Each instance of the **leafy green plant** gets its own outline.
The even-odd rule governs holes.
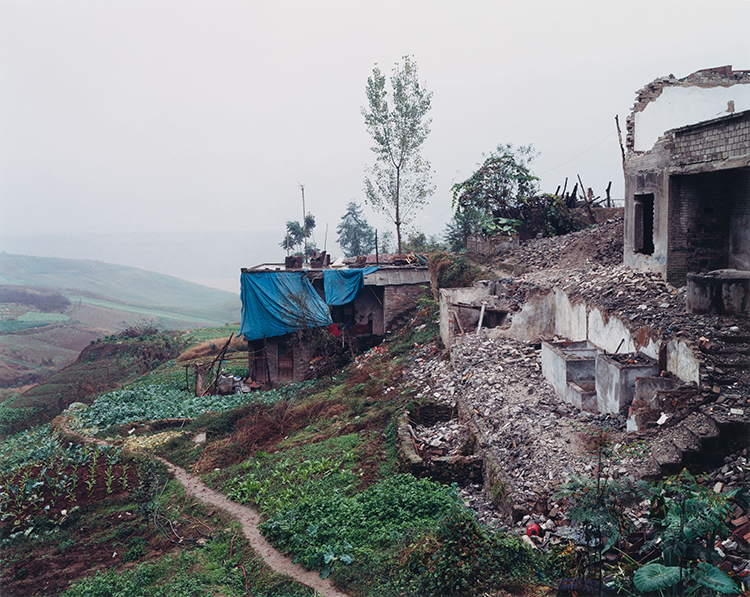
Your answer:
[[[459,507],[455,490],[426,480],[416,479],[409,475],[398,475],[382,481],[360,493],[348,496],[341,492],[333,492],[310,499],[302,499],[292,508],[280,512],[263,525],[262,529],[269,539],[284,549],[294,553],[297,560],[307,567],[323,571],[327,566],[352,561],[364,552],[391,547],[409,533],[428,527]],[[326,554],[348,555],[347,559],[338,556],[326,562]]]
[[[639,569],[633,579],[635,587],[641,591],[647,592],[677,587],[688,593],[695,593],[704,588],[710,591],[731,594],[741,591],[727,574],[715,566],[719,558],[713,547],[718,539],[726,537],[728,530],[725,522],[733,510],[732,499],[745,499],[739,489],[719,494],[700,484],[686,469],[678,475],[667,479],[653,486],[650,491],[652,498],[651,521],[658,533],[643,549],[661,548],[663,564],[653,562]]]

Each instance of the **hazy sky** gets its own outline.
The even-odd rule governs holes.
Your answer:
[[[736,69],[750,69],[750,2],[468,1],[289,1],[157,0],[117,2],[1,0],[0,5],[0,251],[52,256],[83,257],[137,266],[234,289],[240,267],[281,259],[285,220],[302,218],[299,182],[304,184],[308,210],[317,217],[316,242],[322,246],[327,223],[329,251],[347,201],[363,201],[364,168],[374,160],[361,112],[366,80],[376,62],[387,73],[404,54],[413,54],[426,87],[433,92],[432,132],[422,151],[434,169],[435,195],[414,223],[428,234],[441,233],[450,215],[450,185],[469,176],[483,156],[500,143],[533,144],[540,153],[533,165],[543,191],[553,192],[565,179],[579,176],[600,195],[611,179],[615,198],[623,195],[621,161],[614,119],[617,113],[623,126],[637,90],[656,77],[671,74],[681,78],[701,68],[730,64]],[[389,223],[368,211],[370,222],[383,231]]]

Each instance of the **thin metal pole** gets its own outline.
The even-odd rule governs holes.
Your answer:
[[[304,249],[303,263],[307,263],[307,239],[306,216],[305,204],[304,189],[304,185],[297,183],[300,185],[302,197],[303,209],[303,217],[302,221],[303,225]]]

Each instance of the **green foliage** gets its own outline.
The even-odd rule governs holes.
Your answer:
[[[246,465],[248,472],[240,478],[236,478],[227,485],[227,493],[230,498],[241,503],[256,503],[262,512],[276,512],[293,507],[301,500],[310,498],[316,495],[326,495],[332,492],[348,492],[352,490],[357,479],[348,465],[345,458],[336,460],[325,457],[318,459],[306,460],[294,465],[287,457],[272,468],[263,465],[262,459],[249,461]]]
[[[472,285],[481,275],[481,270],[471,264],[465,256],[458,256],[445,253],[436,253],[429,256],[429,268],[433,285],[432,290],[436,300],[438,299],[438,289],[443,288],[467,287]]]
[[[633,576],[633,581],[636,588],[642,592],[660,591],[675,586],[680,580],[680,569],[677,567],[666,567],[656,562],[652,562],[638,569]]]
[[[221,555],[227,556],[229,539],[225,538],[220,541],[212,541],[209,549],[197,551],[182,551],[176,556],[165,556],[155,563],[144,563],[134,568],[121,570],[112,569],[75,582],[62,596],[67,597],[171,597],[177,595],[188,597],[202,597],[215,594],[230,596],[248,595],[245,585],[246,578],[236,559],[222,561]],[[263,571],[251,562],[242,566],[250,571],[248,587],[251,594],[261,597],[312,597],[312,590],[302,585],[290,582]]]
[[[724,594],[736,594],[742,592],[732,579],[725,572],[718,568],[705,562],[698,562],[694,575],[695,582],[700,585],[712,591]]]
[[[280,244],[282,248],[290,250],[301,250],[305,244],[305,240],[310,238],[316,225],[315,219],[313,215],[309,213],[305,217],[305,228],[300,222],[294,221],[287,221],[286,224],[287,233]],[[313,243],[307,242],[307,252],[308,256],[317,250]]]
[[[262,528],[267,537],[283,549],[293,553],[298,561],[307,567],[322,571],[335,567],[337,562],[349,563],[364,552],[391,547],[408,533],[427,528],[458,508],[458,499],[454,490],[427,480],[420,480],[408,475],[398,475],[380,482],[360,493],[349,496],[340,491],[301,500],[295,507],[282,511],[264,524]],[[328,558],[332,553],[337,559]]]
[[[467,180],[453,185],[453,206],[456,211],[474,210],[489,218],[514,218],[510,214],[521,206],[524,200],[536,192],[536,182],[538,178],[533,175],[529,167],[536,154],[532,145],[514,148],[512,144],[500,144],[495,151],[486,156],[484,162]]]
[[[483,232],[483,224],[486,218],[483,212],[477,209],[469,207],[464,209],[457,209],[452,218],[447,224],[443,234],[445,241],[451,251],[458,252],[465,249],[467,245],[469,237],[474,234]]]
[[[374,208],[390,217],[396,228],[398,253],[402,252],[401,225],[410,223],[415,210],[422,207],[434,190],[431,180],[431,168],[429,162],[420,157],[420,149],[430,131],[430,120],[425,117],[431,106],[431,92],[426,91],[418,79],[417,66],[411,56],[403,56],[403,64],[395,64],[390,80],[392,92],[389,104],[385,77],[377,66],[373,70],[372,76],[368,78],[366,90],[369,107],[361,109],[368,131],[374,142],[372,149],[376,156],[376,162],[369,170],[365,182],[366,199]]]
[[[220,412],[238,408],[253,403],[274,403],[296,393],[311,382],[295,384],[275,390],[250,394],[208,395],[197,397],[191,392],[181,389],[181,383],[151,383],[147,381],[125,389],[115,390],[102,395],[91,406],[76,411],[72,424],[75,429],[103,428],[138,421],[172,418],[195,418],[207,412]]]
[[[540,234],[544,236],[554,236],[582,229],[586,225],[576,212],[568,208],[562,198],[552,195],[537,196],[537,178],[532,173],[529,166],[536,154],[532,146],[521,146],[516,148],[509,144],[499,146],[468,179],[453,186],[453,207],[456,211],[453,224],[449,226],[449,233],[454,247],[463,238],[463,247],[470,230],[491,234],[498,232],[518,232],[522,238],[532,238]]]
[[[704,545],[713,546],[717,538],[726,538],[727,530],[726,521],[733,509],[730,499],[735,496],[736,492],[717,494],[709,488],[699,484],[687,470],[683,470],[679,475],[669,478],[652,488],[653,502],[651,520],[658,532],[658,545],[662,551],[665,563],[669,565],[677,565],[687,559],[715,560],[716,556],[714,549],[704,549]],[[656,540],[652,543],[657,546]]]
[[[369,224],[364,216],[362,210],[355,201],[350,201],[347,206],[347,210],[337,227],[338,237],[338,243],[346,257],[351,257],[370,254],[375,249],[375,230]]]
[[[532,550],[526,547],[516,538],[500,533],[493,533],[479,525],[471,513],[463,509],[457,509],[444,517],[434,532],[426,534],[417,541],[403,550],[404,566],[407,577],[397,580],[409,594],[436,596],[476,595],[484,593],[488,587],[496,587],[512,581],[527,581],[536,575],[540,562]]]
[[[437,235],[432,235],[428,237],[422,232],[418,230],[412,230],[408,233],[406,242],[403,244],[402,249],[404,252],[423,253],[428,253],[445,250],[445,245],[441,243]]]

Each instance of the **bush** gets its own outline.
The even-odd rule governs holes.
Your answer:
[[[467,287],[472,285],[481,275],[481,270],[471,264],[465,256],[458,256],[447,253],[435,253],[430,256],[429,261],[429,269],[431,276],[432,291],[436,301],[439,299],[438,290],[442,288]]]

